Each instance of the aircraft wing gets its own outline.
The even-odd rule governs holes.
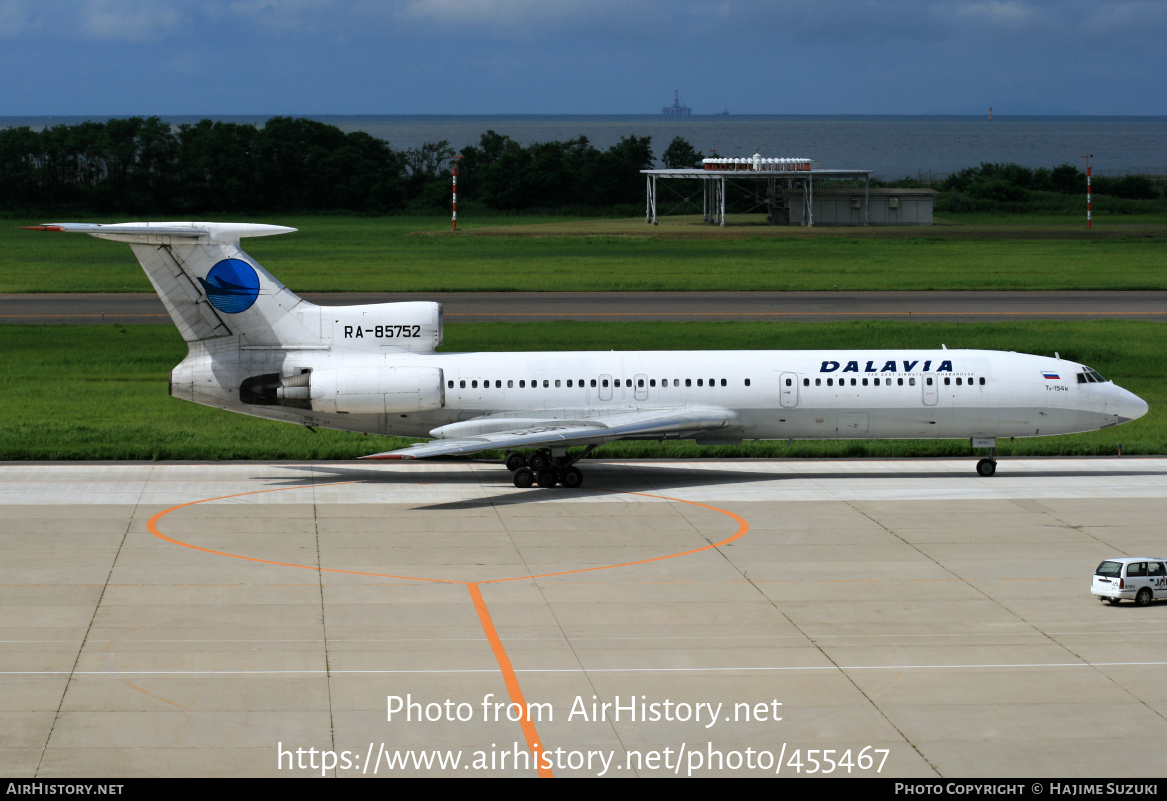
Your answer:
[[[736,420],[735,412],[722,408],[700,408],[696,409],[663,409],[612,414],[594,418],[568,419],[550,419],[538,422],[525,420],[524,424],[513,429],[451,439],[440,439],[362,458],[377,460],[393,460],[414,459],[445,455],[464,455],[492,449],[509,450],[595,445],[626,438],[652,438],[679,437],[705,431],[714,431],[727,426]]]

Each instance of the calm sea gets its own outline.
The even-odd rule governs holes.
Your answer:
[[[703,152],[716,149],[721,156],[748,156],[759,150],[764,157],[800,157],[818,160],[823,168],[873,170],[879,177],[893,179],[925,173],[944,174],[984,162],[1012,162],[1031,167],[1050,167],[1065,163],[1083,166],[1082,156],[1091,155],[1096,174],[1142,173],[1167,175],[1167,117],[1031,117],[913,116],[739,116],[720,115],[671,118],[655,115],[586,115],[438,116],[380,115],[357,116],[327,115],[311,117],[349,131],[366,131],[400,150],[446,139],[455,149],[478,143],[481,134],[490,129],[524,143],[585,137],[603,150],[627,136],[650,136],[657,156],[679,135]],[[104,117],[0,117],[0,127],[54,125]],[[236,122],[261,123],[267,116],[227,116],[210,118]],[[163,116],[173,124],[196,122],[203,116]]]

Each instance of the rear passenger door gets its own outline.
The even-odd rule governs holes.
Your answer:
[[[1131,562],[1126,565],[1126,577],[1124,587],[1127,590],[1134,590],[1136,595],[1141,588],[1151,586],[1148,575],[1148,562]],[[1155,591],[1152,587],[1153,597],[1155,597]]]

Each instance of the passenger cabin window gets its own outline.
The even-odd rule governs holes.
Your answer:
[[[803,386],[809,386],[810,384],[809,378],[804,378],[803,382]]]
[[[744,385],[747,387],[751,386],[750,385],[750,379],[748,378],[747,377],[744,381]]]
[[[465,380],[460,380],[459,383],[459,387],[461,388],[465,388],[466,384]]]
[[[692,380],[690,379],[685,379],[685,386],[687,387],[691,387],[692,385]]]
[[[727,387],[727,380],[723,378],[720,381],[721,386],[725,387],[726,385]]]

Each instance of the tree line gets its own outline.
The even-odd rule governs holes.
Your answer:
[[[274,117],[261,126],[208,120],[173,127],[156,116],[52,126],[36,132],[28,127],[0,129],[0,212],[11,214],[165,214],[203,216],[224,212],[243,213],[347,212],[377,214],[406,211],[449,211],[452,161],[458,154],[445,139],[401,151],[364,132],[345,133],[336,126],[304,118]],[[644,206],[644,182],[638,171],[655,166],[650,137],[629,136],[603,151],[585,138],[523,145],[508,136],[487,130],[477,144],[463,148],[459,162],[459,202],[500,212],[617,213],[632,215]],[[1069,163],[1050,169],[986,163],[951,174],[939,186],[938,208],[959,211],[1053,207],[1085,192],[1085,174]],[[1145,176],[1094,177],[1094,193],[1135,202],[1162,201],[1165,187]],[[665,168],[700,167],[701,154],[679,136],[661,153]],[[908,179],[879,186],[918,186]]]
[[[156,116],[52,126],[36,131],[27,127],[0,129],[0,211],[19,214],[58,213],[204,214],[208,213],[327,212],[341,211],[378,214],[404,210],[449,210],[452,161],[457,154],[447,141],[427,142],[416,148],[395,151],[389,143],[362,132],[345,133],[335,126],[304,118],[274,117],[261,126],[207,120],[174,128]],[[643,180],[638,171],[654,166],[650,138],[631,136],[601,152],[584,137],[565,142],[545,142],[524,146],[509,137],[488,130],[477,145],[463,149],[459,167],[459,200],[475,201],[498,211],[596,209],[643,202]]]

